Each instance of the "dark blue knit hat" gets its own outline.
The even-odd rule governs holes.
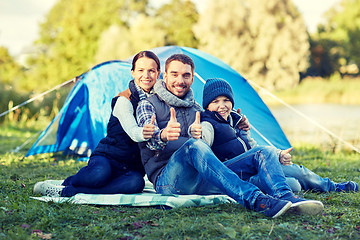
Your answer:
[[[219,96],[226,96],[231,101],[233,108],[234,106],[234,98],[232,89],[229,83],[224,80],[225,79],[217,78],[213,78],[207,80],[204,86],[203,93],[203,108],[206,109],[211,102],[216,98]]]

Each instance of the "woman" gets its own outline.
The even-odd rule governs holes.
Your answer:
[[[151,123],[139,128],[135,119],[135,111],[139,101],[144,99],[151,94],[152,88],[160,75],[160,62],[157,56],[151,51],[141,51],[133,57],[131,73],[134,79],[129,82],[129,88],[122,92],[112,99],[112,112],[107,127],[107,136],[101,140],[91,155],[87,165],[81,169],[74,175],[67,178],[59,185],[55,185],[51,180],[43,182],[36,183],[34,187],[34,193],[39,193],[43,195],[68,197],[76,195],[77,193],[98,194],[137,193],[142,191],[144,187],[144,171],[140,157],[140,153],[137,142],[145,141],[151,137],[154,131],[154,125]]]

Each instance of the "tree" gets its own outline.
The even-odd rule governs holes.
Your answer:
[[[169,3],[164,5],[157,10],[156,16],[162,20],[160,23],[160,28],[166,32],[165,39],[165,45],[175,45],[191,47],[196,48],[198,44],[198,40],[197,40],[193,31],[193,26],[198,20],[198,14],[194,3],[189,0],[173,0]]]
[[[98,50],[95,57],[96,62],[101,62],[110,59],[123,59],[135,54],[140,50],[149,49],[166,45],[176,45],[192,47],[197,47],[198,42],[192,30],[192,27],[199,17],[194,4],[188,0],[172,0],[170,3],[163,5],[158,9],[149,9],[146,14],[139,14],[133,18],[129,25],[125,26],[115,25],[110,26],[107,30],[102,33]]]
[[[360,67],[360,0],[343,0],[337,5],[336,5],[324,14],[325,23],[318,26],[318,33],[313,36],[313,38],[321,43],[331,43],[323,47],[328,50],[332,63],[335,67],[334,71],[346,65],[355,64]]]
[[[336,49],[337,43],[333,41],[326,39],[316,39],[310,38],[310,49],[311,53],[310,58],[310,65],[305,74],[304,77],[309,76],[318,76],[326,78],[332,75],[336,69],[340,69],[339,68],[338,60],[342,57],[334,51]],[[333,51],[330,50],[333,49]],[[332,54],[329,53],[332,52]]]
[[[199,22],[194,26],[196,37],[200,40],[199,48],[220,58],[249,79],[253,79],[257,82],[261,83],[270,89],[278,89],[292,87],[298,84],[299,80],[299,72],[305,71],[308,65],[309,47],[308,34],[303,19],[290,0],[229,0],[225,1],[217,0],[212,0],[207,9],[200,16]]]
[[[149,49],[165,45],[164,38],[165,40],[165,31],[159,27],[159,22],[162,21],[158,18],[146,16],[145,14],[139,14],[134,20],[129,28],[124,26],[114,25],[110,26],[107,30],[103,32],[99,41],[99,47],[95,57],[95,62],[101,62],[113,59],[125,59],[144,49]]]
[[[3,47],[0,47],[0,82],[1,82],[7,85],[16,85],[16,82],[20,80],[24,77],[24,69],[18,64],[17,64],[9,53],[7,48]]]
[[[58,83],[63,82],[73,77],[82,73],[94,65],[94,57],[98,49],[99,39],[102,33],[112,25],[128,26],[131,21],[140,13],[144,12],[149,1],[127,0],[60,0],[52,9],[47,16],[45,22],[41,24],[40,37],[35,43],[39,48],[39,52],[29,62],[31,69],[28,76],[28,81],[23,83],[23,88],[42,90],[48,89]]]

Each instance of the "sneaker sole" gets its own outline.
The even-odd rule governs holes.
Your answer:
[[[282,215],[286,212],[291,208],[292,204],[291,202],[288,202],[279,212],[272,217],[272,218],[276,218]]]
[[[319,201],[312,200],[309,200],[305,201],[299,202],[292,204],[291,209],[291,211],[300,214],[315,215],[319,214],[324,211],[324,207],[322,203]]]

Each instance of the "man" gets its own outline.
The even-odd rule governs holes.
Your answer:
[[[190,124],[200,124],[200,116],[201,106],[195,102],[191,88],[194,78],[194,64],[191,58],[183,54],[176,54],[169,57],[165,64],[164,80],[156,83],[154,87],[154,95],[139,103],[137,110],[137,119],[140,127],[151,122],[152,115],[156,116],[154,136],[149,141],[140,144],[141,156],[144,167],[149,179],[154,185],[157,192],[163,194],[210,194],[219,193],[228,195],[247,208],[263,213],[267,216],[275,218],[286,212],[291,206],[297,211],[316,214],[324,210],[321,202],[302,199],[295,196],[285,182],[285,178],[280,167],[278,159],[274,162],[268,161],[268,156],[276,153],[270,151],[266,148],[260,148],[256,150],[256,157],[248,158],[249,169],[255,174],[259,173],[263,176],[268,188],[268,195],[263,193],[254,185],[241,179],[241,169],[231,170],[218,159],[204,141],[191,138],[188,132]]]

